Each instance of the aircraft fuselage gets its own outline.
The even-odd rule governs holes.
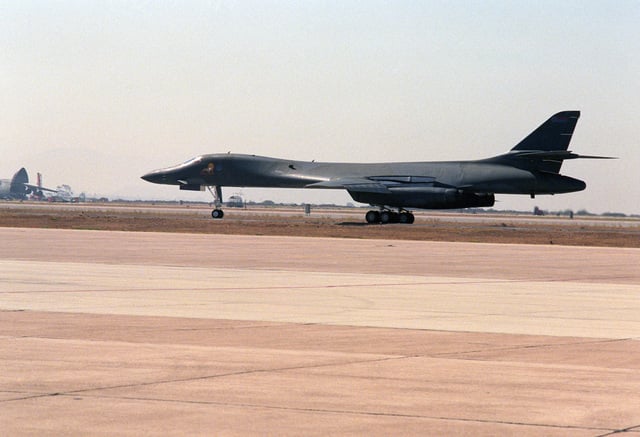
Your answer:
[[[585,189],[584,182],[559,174],[540,172],[514,167],[512,163],[500,163],[500,157],[484,160],[468,161],[376,163],[340,163],[299,161],[240,154],[210,154],[197,157],[183,164],[150,172],[142,177],[149,182],[182,186],[276,187],[281,188],[336,188],[345,189],[343,185],[330,186],[327,181],[363,178],[397,181],[397,185],[410,184],[412,188],[424,186],[453,187],[463,187],[467,190],[507,194],[554,194],[578,191]],[[320,183],[326,183],[320,186],[312,186]]]

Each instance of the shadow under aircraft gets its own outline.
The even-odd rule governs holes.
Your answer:
[[[144,180],[159,184],[177,185],[182,190],[210,190],[216,204],[211,216],[215,219],[222,219],[222,187],[263,187],[345,189],[355,201],[372,205],[375,209],[368,211],[365,217],[367,223],[413,223],[414,217],[409,209],[455,209],[471,207],[490,207],[494,205],[496,194],[520,194],[534,197],[541,194],[559,194],[584,190],[586,185],[583,181],[559,174],[564,160],[580,158],[610,159],[610,157],[579,155],[567,150],[580,115],[580,111],[563,111],[552,116],[507,153],[482,160],[429,162],[352,163],[308,162],[240,154],[210,154],[198,156],[180,165],[153,171],[142,176]]]

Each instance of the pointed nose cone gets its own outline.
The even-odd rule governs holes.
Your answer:
[[[167,181],[167,176],[166,172],[157,170],[148,173],[140,177],[144,180],[152,183],[156,183],[160,184],[168,182]]]
[[[154,173],[152,172],[150,173],[148,173],[140,177],[144,180],[148,182],[155,182]]]

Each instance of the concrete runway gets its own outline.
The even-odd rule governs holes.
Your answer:
[[[410,434],[453,435],[553,435],[600,436],[622,431],[640,434],[640,249],[630,249],[367,240],[200,235],[0,228],[0,427],[5,435],[244,435]]]

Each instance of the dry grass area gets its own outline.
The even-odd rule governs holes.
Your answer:
[[[415,225],[368,225],[363,222],[364,211],[351,212],[315,210],[311,216],[305,216],[298,210],[279,211],[275,213],[270,210],[240,211],[227,209],[225,219],[213,220],[208,215],[208,209],[183,207],[119,206],[24,204],[6,203],[0,206],[0,227],[24,227],[105,230],[200,233],[213,234],[276,235],[293,236],[446,241],[576,245],[585,246],[640,247],[640,221],[620,222],[613,220],[553,220],[505,216],[417,214]]]

